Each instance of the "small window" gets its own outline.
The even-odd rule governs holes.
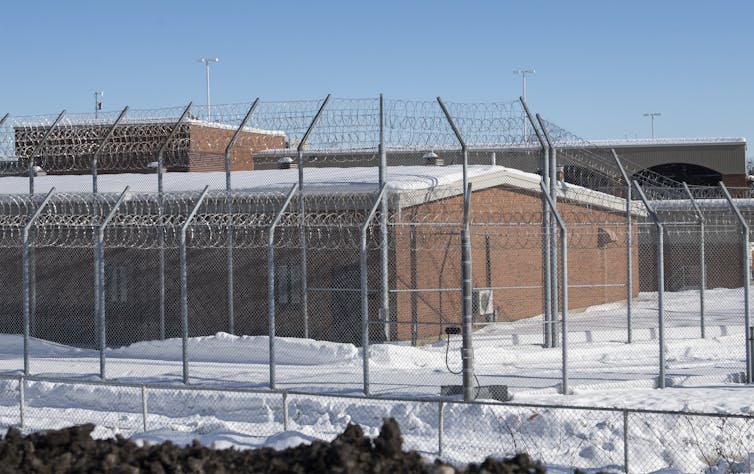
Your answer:
[[[283,306],[289,304],[299,304],[301,301],[301,269],[299,264],[288,264],[278,265],[275,270],[275,298],[276,304]]]
[[[106,268],[105,289],[108,302],[117,302],[124,303],[128,301],[129,291],[128,292],[129,276],[128,268],[123,265],[114,265],[112,266],[107,266]]]

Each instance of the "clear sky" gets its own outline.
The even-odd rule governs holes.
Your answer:
[[[147,108],[206,102],[203,66],[195,60],[203,55],[221,58],[211,71],[213,104],[245,102],[258,96],[272,100],[324,97],[328,92],[339,97],[366,97],[384,93],[387,97],[430,100],[439,95],[448,101],[511,101],[521,95],[521,79],[511,71],[523,67],[537,70],[527,81],[527,98],[532,109],[578,135],[590,139],[649,137],[650,124],[645,112],[662,112],[655,122],[656,137],[742,136],[754,141],[754,0],[506,1],[357,1],[143,1],[5,1],[0,10],[0,27],[4,44],[0,71],[0,113],[25,114],[92,111],[94,90],[104,90],[104,109]]]

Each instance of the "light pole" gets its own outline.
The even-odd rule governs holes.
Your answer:
[[[100,99],[103,95],[104,97],[104,92],[100,91],[96,91],[94,92],[95,104],[95,119],[99,118],[98,117],[98,113],[102,108],[102,102]]]
[[[204,63],[205,67],[206,86],[207,106],[207,120],[210,121],[211,119],[211,114],[210,91],[209,66],[210,63],[215,63],[219,62],[219,58],[209,58],[205,57],[197,59],[197,63],[198,62]]]
[[[533,69],[516,69],[518,70],[513,70],[513,74],[520,74],[522,77],[522,97],[526,103],[526,74],[534,74],[537,72]],[[526,141],[527,129],[527,118],[525,113],[522,118],[523,128],[523,140]]]
[[[657,112],[653,112],[649,113],[642,114],[646,117],[650,117],[651,121],[651,137],[653,140],[654,136],[654,118],[657,116],[661,116],[661,113]]]

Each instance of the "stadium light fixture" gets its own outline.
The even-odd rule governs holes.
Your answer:
[[[653,112],[649,113],[643,113],[644,117],[650,117],[651,121],[651,138],[654,139],[654,121],[655,117],[660,116],[661,116],[661,112]]]
[[[204,57],[197,59],[197,62],[202,62],[205,66],[206,89],[207,103],[207,120],[211,122],[211,111],[210,94],[210,90],[209,67],[210,63],[218,63],[220,58],[210,58]]]
[[[102,108],[102,102],[101,97],[105,96],[104,95],[104,92],[100,91],[96,91],[94,92],[95,104],[95,119],[99,118],[98,117],[98,112],[103,109]]]
[[[518,74],[522,76],[522,96],[525,103],[526,99],[526,76],[537,73],[534,69],[517,69],[513,70],[513,74]],[[524,114],[522,122],[523,124],[523,139],[525,142],[527,134],[527,118],[525,114]]]

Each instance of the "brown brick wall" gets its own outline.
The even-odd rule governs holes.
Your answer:
[[[225,150],[236,130],[204,126],[197,124],[190,124],[189,171],[225,171]],[[283,148],[285,144],[285,137],[281,135],[271,135],[246,131],[242,131],[230,153],[231,171],[254,170],[252,155],[254,151],[275,148]]]
[[[419,223],[402,227],[395,235],[396,269],[396,289],[401,290],[414,286],[431,291],[399,292],[397,297],[398,339],[420,339],[442,337],[445,326],[461,324],[460,289],[460,226],[438,227]],[[542,263],[541,226],[524,224],[501,227],[472,225],[472,270],[474,287],[504,287],[508,289],[494,289],[494,302],[498,321],[513,321],[542,313],[542,288],[520,288],[542,286]],[[586,288],[569,288],[569,308],[574,309],[608,302],[626,300],[625,286],[603,286],[607,284],[624,284],[626,276],[625,224],[622,215],[594,209],[587,209],[575,204],[559,203],[559,209],[567,222],[577,213],[591,222],[608,221],[616,224],[605,224],[617,240],[602,246],[595,225],[582,230],[576,225],[569,234],[569,285],[600,285]],[[504,215],[509,208],[515,208],[522,215],[536,215],[542,207],[538,196],[504,187],[496,187],[472,193],[472,222],[484,222],[487,215]],[[404,210],[401,222],[405,224],[421,220],[425,213],[441,213],[457,223],[462,218],[462,197],[458,196]],[[635,291],[638,295],[638,270],[633,274]],[[491,243],[488,252],[484,233],[490,235]],[[439,288],[456,288],[452,292],[435,290]],[[635,243],[633,258],[638,261],[637,247]]]

